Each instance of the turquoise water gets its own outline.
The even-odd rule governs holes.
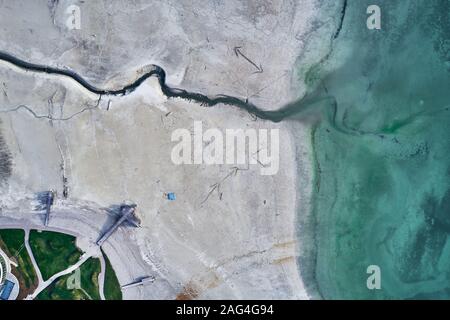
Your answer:
[[[317,87],[336,99],[336,116],[320,122],[313,131],[316,173],[314,208],[316,228],[316,252],[315,279],[322,297],[330,299],[379,299],[450,298],[450,9],[450,0],[423,1],[419,0],[360,1],[350,0],[340,35],[335,42],[333,51],[326,63],[317,71],[321,80]],[[366,26],[366,9],[372,3],[381,7],[382,30],[369,30]],[[381,290],[369,290],[366,285],[367,275],[366,270],[369,265],[379,265],[381,273]]]

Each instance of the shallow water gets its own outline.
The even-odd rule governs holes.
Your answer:
[[[316,259],[315,276],[320,294],[325,298],[389,299],[394,298],[450,298],[450,40],[450,1],[446,0],[377,1],[349,1],[343,27],[327,63],[320,68],[320,87],[337,100],[335,123],[324,120],[314,129],[313,140],[315,155],[316,177],[314,207],[316,223]],[[382,30],[369,30],[366,26],[366,9],[371,3],[381,7]],[[381,273],[381,290],[369,290],[366,285],[368,265],[379,265]]]

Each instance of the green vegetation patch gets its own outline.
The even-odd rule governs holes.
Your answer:
[[[32,263],[25,246],[24,242],[25,238],[25,234],[24,230],[14,229],[5,229],[0,231],[0,246],[3,250],[13,262],[17,263],[18,267],[12,266],[12,273],[15,275],[19,282],[20,288],[18,299],[22,299],[35,290],[38,284],[38,280]]]
[[[122,294],[121,287],[118,280],[114,270],[106,254],[102,251],[105,261],[106,266],[105,269],[105,280],[104,289],[105,299],[108,300],[122,300]]]
[[[98,280],[101,269],[100,260],[97,258],[91,258],[83,264],[80,269],[81,271],[81,288],[89,295],[91,299],[96,300],[100,300],[99,288],[99,284]]]
[[[101,269],[100,260],[97,258],[90,258],[78,269],[72,273],[59,278],[37,296],[35,300],[100,300],[98,279]]]
[[[30,245],[37,263],[44,279],[45,280],[49,279],[53,275],[66,269],[77,262],[83,252],[75,245],[76,238],[72,236],[60,233],[43,231],[42,233],[35,230],[30,231]]]

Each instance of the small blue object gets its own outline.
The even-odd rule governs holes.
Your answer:
[[[171,193],[173,192],[167,194],[167,199],[172,201],[176,199],[175,193]]]
[[[6,280],[4,285],[2,289],[2,291],[0,295],[0,300],[8,300],[10,296],[15,285],[14,283],[8,280]]]

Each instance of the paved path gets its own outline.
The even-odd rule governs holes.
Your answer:
[[[105,296],[104,295],[104,289],[105,275],[106,265],[105,260],[103,255],[101,255],[100,260],[101,267],[101,271],[98,277],[99,291],[100,296],[101,300],[106,300]]]
[[[38,286],[33,294],[27,296],[24,300],[31,300],[35,299],[38,295],[57,279],[63,276],[71,273],[77,269],[85,262],[90,258],[97,254],[97,247],[91,247],[81,256],[79,261],[75,264],[62,271],[57,273],[44,282],[42,274],[33,254],[31,247],[29,243],[30,227],[28,225],[24,227],[14,226],[18,229],[23,229],[25,232],[25,237],[24,241],[25,247],[31,260],[37,276],[38,278]],[[102,255],[100,260],[102,265],[101,270],[99,277],[99,283],[100,297],[105,301],[103,292],[105,275],[104,277],[105,263]],[[11,226],[6,227],[10,228]]]
[[[42,283],[40,283],[38,287],[33,294],[29,295],[25,300],[32,300],[38,296],[40,292],[41,292],[57,279],[63,276],[71,273],[77,269],[85,262],[90,258],[92,257],[92,253],[84,253],[80,259],[77,263],[62,271],[56,274],[51,277],[46,281]]]
[[[30,229],[28,228],[23,230],[25,231],[25,241],[24,243],[26,248],[26,249],[34,267],[36,274],[38,278],[38,287],[44,283],[44,281],[42,275],[42,274],[35,259],[34,255],[32,251],[29,243],[29,239]]]
[[[71,235],[80,239],[86,245],[81,249],[91,252],[89,246],[93,246],[97,253],[92,255],[97,258],[101,257],[99,249],[95,244],[95,242],[103,231],[104,226],[110,224],[108,215],[103,212],[100,207],[95,210],[77,206],[73,208],[69,205],[64,208],[56,207],[50,225],[46,227],[42,225],[42,215],[32,211],[22,211],[15,208],[10,209],[4,208],[0,214],[0,229],[7,229],[38,230],[58,232]],[[153,274],[153,269],[143,260],[139,249],[130,235],[134,232],[128,228],[119,228],[115,234],[111,236],[104,245],[103,249],[114,267],[115,272],[120,284],[124,284],[132,282],[136,279],[144,275]],[[161,290],[147,289],[149,290],[128,290],[124,293],[124,299],[142,299],[143,297],[157,299],[161,297],[161,292],[167,292],[166,283],[161,281]],[[99,274],[99,289],[100,299],[104,294],[104,274]]]

